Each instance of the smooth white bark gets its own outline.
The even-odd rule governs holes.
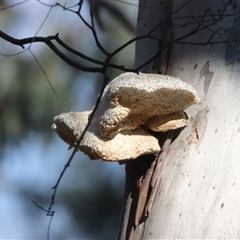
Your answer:
[[[198,92],[202,100],[201,104],[192,107],[187,111],[189,118],[188,127],[184,129],[172,145],[164,164],[162,179],[157,198],[150,215],[145,224],[142,239],[185,238],[240,238],[240,148],[240,68],[237,50],[238,45],[225,44],[199,45],[179,44],[172,44],[168,74],[178,77],[192,84]],[[230,39],[229,32],[234,31],[239,37],[240,31],[233,27],[238,19],[239,14],[224,18],[225,14],[237,14],[238,9],[234,7],[235,1],[229,1],[191,1],[173,16],[173,34],[174,40],[195,30],[198,24],[199,28],[207,25],[214,18],[218,19],[220,15],[226,7],[221,19],[204,30],[180,41],[195,43],[207,42],[215,30],[222,29],[211,40],[212,42]],[[178,10],[186,1],[173,1],[173,12]],[[186,24],[184,28],[180,26]]]

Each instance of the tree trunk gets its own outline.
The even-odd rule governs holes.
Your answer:
[[[156,47],[155,52],[160,52],[157,63],[155,71],[162,72],[178,77],[192,85],[197,91],[201,99],[201,103],[192,107],[187,110],[188,119],[188,125],[171,145],[163,165],[161,176],[161,180],[153,207],[148,217],[136,227],[136,231],[132,239],[196,238],[240,238],[240,232],[240,169],[239,165],[240,161],[240,75],[239,54],[238,50],[240,34],[240,16],[237,1],[217,1],[213,0],[195,1],[174,1],[168,1],[172,8],[171,18],[172,22],[170,29],[172,40],[168,38],[164,45]],[[133,195],[126,195],[125,216],[129,217],[129,202]],[[127,239],[126,228],[126,218],[121,229],[120,239]],[[147,7],[145,10],[145,19],[150,18]],[[137,52],[141,50],[137,46]]]

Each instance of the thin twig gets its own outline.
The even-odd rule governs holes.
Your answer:
[[[94,18],[94,14],[93,7],[94,1],[90,1],[90,12],[91,24],[92,24],[91,28],[93,36],[95,40],[97,46],[102,52],[103,53],[107,56],[111,55],[104,49],[99,40],[95,27]]]
[[[47,75],[45,70],[40,63],[34,54],[31,50],[32,49],[28,49],[34,59],[43,73],[51,89],[55,95],[58,101],[59,99],[58,95],[50,81],[50,80]]]
[[[48,212],[52,214],[52,208],[54,204],[55,200],[56,193],[60,182],[66,170],[70,165],[76,152],[77,152],[79,146],[88,128],[98,107],[102,97],[104,90],[109,79],[109,78],[105,76],[101,91],[99,96],[97,100],[94,108],[89,118],[88,122],[84,130],[76,144],[76,145],[74,148],[72,153],[64,167],[56,183],[52,188],[54,190],[51,198],[51,202],[49,208],[48,207]]]
[[[24,0],[24,1],[13,3],[15,4],[9,5],[0,9],[0,11],[2,11],[16,6],[24,3],[28,1],[29,0]]]

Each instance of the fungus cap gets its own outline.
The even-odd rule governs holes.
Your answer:
[[[80,144],[79,149],[89,156],[92,159],[101,159],[107,161],[124,161],[134,159],[142,155],[157,153],[160,149],[158,142],[158,140],[149,133],[143,129],[137,129],[130,131],[124,131],[118,134],[112,139],[107,139],[102,137],[99,133],[98,126],[96,118],[94,118],[85,134],[83,139]],[[88,117],[91,111],[84,112],[76,112],[64,113],[59,115],[54,118],[52,127],[62,139],[70,145],[75,146],[76,142],[80,137],[88,121]]]
[[[176,77],[166,75],[137,73],[124,73],[114,79],[107,85],[99,107],[98,114],[100,116],[99,123],[99,130],[102,137],[109,138],[113,138],[119,132],[123,130],[133,130],[145,124],[153,116],[170,114],[175,112],[179,112],[200,101],[196,91],[192,86]]]

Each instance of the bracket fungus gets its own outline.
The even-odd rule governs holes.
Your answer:
[[[108,161],[122,161],[127,160],[134,159],[141,155],[155,153],[160,151],[158,140],[145,130],[140,128],[130,131],[124,131],[118,134],[112,139],[104,139],[100,134],[98,128],[98,123],[94,118],[90,126],[85,133],[84,137],[79,146],[79,149],[86,154],[92,159],[100,159]],[[75,146],[77,141],[80,137],[84,129],[87,124],[89,115],[92,111],[86,111],[84,112],[77,112],[63,113],[55,117],[52,129],[56,131],[60,138],[61,138],[67,143],[71,146]]]
[[[124,73],[112,80],[106,87],[97,110],[93,117],[92,121],[84,136],[78,148],[93,159],[101,159],[109,161],[125,161],[129,159],[134,159],[141,155],[155,153],[160,151],[158,140],[145,130],[148,129],[159,132],[164,132],[186,126],[186,115],[183,110],[192,105],[199,102],[200,100],[194,88],[189,84],[183,81],[178,78],[166,75],[137,73]],[[52,127],[65,142],[74,147],[76,143],[87,124],[89,112],[71,113],[64,113],[54,118],[54,123]]]
[[[145,122],[145,128],[149,129],[156,132],[165,132],[169,130],[172,130],[180,128],[185,127],[187,123],[187,118],[186,114],[182,111],[180,112],[176,112],[168,114],[162,115],[157,115],[152,117]]]

